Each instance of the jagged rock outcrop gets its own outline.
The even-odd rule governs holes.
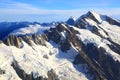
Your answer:
[[[120,26],[120,23],[117,21],[107,16],[105,16],[106,21],[110,23],[109,24]]]
[[[6,45],[11,46],[9,45],[13,46],[17,46],[15,47],[20,48],[22,47],[22,41],[24,41],[30,45],[30,46],[34,45],[32,44],[32,40],[36,45],[45,45],[45,41],[46,41],[44,34],[42,37],[42,35],[34,34],[32,35],[18,36],[14,35],[10,35],[4,42]]]
[[[4,42],[0,40],[0,44]]]
[[[0,67],[0,75],[3,74],[5,74],[5,70],[2,70]]]
[[[15,70],[18,76],[23,80],[48,80],[43,78],[44,77],[40,77],[34,78],[33,73],[29,74],[25,73],[24,70],[20,69],[18,64],[17,61],[13,61],[11,65]]]
[[[86,14],[86,16],[84,17],[89,18],[93,20],[98,24],[100,24],[100,23],[95,17],[94,13],[90,11]]]
[[[51,71],[48,71],[47,76],[48,74],[48,80],[59,80],[57,75],[53,69],[49,70]]]
[[[38,76],[36,79],[33,75],[33,73],[29,74],[25,73],[25,71],[21,69],[20,68],[17,62],[17,61],[14,60],[11,65],[14,69],[19,77],[23,80],[59,80],[57,75],[53,69],[52,68],[49,72],[48,70],[48,73],[46,73],[48,76],[48,78],[43,78],[42,76]]]
[[[15,46],[19,48],[21,47],[21,40],[22,42],[21,38],[18,37],[14,35],[10,35],[4,42],[6,45],[11,46],[9,45]]]
[[[79,18],[77,19],[74,25],[77,27],[85,29],[88,28],[85,26],[89,25],[90,26],[86,21],[86,19],[91,19],[97,23],[98,24],[102,23],[101,22],[95,18],[95,16],[93,12],[89,11],[87,14],[83,15]]]
[[[60,24],[56,26],[56,28],[49,29],[51,30],[47,32],[46,33],[47,38],[48,36],[48,41],[52,40],[53,41],[58,44],[59,44],[62,51],[66,51],[70,49],[71,46],[67,39],[64,37],[68,35],[68,32],[70,32],[68,28],[70,27],[66,27],[66,24]],[[63,32],[65,31],[64,36],[63,40],[62,38],[63,36],[60,34]]]
[[[24,41],[30,45],[31,47],[33,45],[31,41],[32,41],[37,45],[45,45],[45,41],[44,36],[38,34],[34,34],[32,35],[20,36],[22,39]]]

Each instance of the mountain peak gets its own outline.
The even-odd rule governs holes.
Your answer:
[[[100,23],[102,21],[101,16],[101,15],[97,13],[92,11],[88,11],[88,13],[86,15],[87,17],[92,19],[96,21],[98,23]]]
[[[70,17],[66,22],[66,23],[70,25],[74,25],[75,21],[76,21],[75,17],[71,16]]]
[[[93,11],[88,11],[87,14],[98,15],[99,15],[99,14]]]

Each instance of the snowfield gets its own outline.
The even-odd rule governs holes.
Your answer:
[[[81,34],[77,34],[78,38],[86,45],[89,43],[93,43],[95,46],[99,48],[99,47],[103,47],[106,51],[107,53],[106,54],[110,55],[112,57],[114,57],[112,58],[116,61],[119,61],[120,63],[120,55],[119,54],[112,51],[107,44],[112,44],[107,40],[102,38],[94,34],[90,31],[89,30],[81,29],[74,27],[72,27],[80,33]]]
[[[78,80],[80,77],[83,80],[88,80],[84,73],[77,71],[71,61],[73,61],[73,56],[74,56],[78,53],[72,48],[71,47],[70,51],[68,51],[68,54],[63,52],[58,49],[58,45],[52,42],[50,43],[46,42],[46,45],[48,46],[43,46],[39,45],[39,46],[33,43],[35,45],[32,47],[30,46],[24,42],[22,42],[24,47],[21,49],[17,48],[13,46],[7,46],[3,44],[0,44],[0,67],[3,71],[4,69],[6,73],[2,75],[0,75],[0,80],[21,80],[11,65],[12,61],[15,60],[18,62],[20,68],[24,70],[27,74],[31,74],[29,73],[33,72],[34,77],[40,76],[47,77],[47,71],[51,70],[49,69],[54,69],[58,75],[60,80]],[[48,58],[42,56],[46,55]],[[51,52],[51,56],[50,54]]]

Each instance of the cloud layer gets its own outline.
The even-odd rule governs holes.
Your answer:
[[[58,22],[61,18],[61,20],[65,20],[67,18],[71,16],[78,17],[87,12],[91,10],[96,12],[99,13],[111,16],[120,16],[120,8],[103,8],[105,9],[101,8],[86,8],[78,9],[64,10],[56,9],[52,10],[46,9],[35,7],[32,5],[24,3],[18,2],[8,1],[6,2],[0,3],[1,7],[0,8],[0,19],[1,17],[0,21],[6,21],[4,20],[8,21],[6,20],[11,21],[13,18],[15,21],[24,20],[29,20],[27,21],[32,20],[30,21],[37,20],[42,21],[42,20],[43,17],[47,18],[43,20],[43,21],[46,20],[44,21],[48,20],[49,21],[50,19],[50,22],[52,17],[54,19],[52,20],[57,20],[58,17]],[[51,3],[53,1],[51,0],[46,0],[47,3]],[[41,19],[37,19],[37,18],[41,18]],[[8,18],[5,17],[9,16],[8,17]]]

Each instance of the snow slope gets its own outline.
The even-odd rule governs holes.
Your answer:
[[[3,44],[0,44],[0,67],[3,71],[4,69],[6,73],[2,75],[0,75],[0,80],[20,80],[20,79],[11,65],[12,61],[15,60],[18,62],[20,68],[24,70],[26,73],[31,74],[29,73],[33,72],[34,77],[40,76],[47,77],[47,71],[51,69],[54,69],[59,76],[60,79],[63,80],[79,80],[80,77],[83,80],[88,80],[88,79],[84,74],[84,73],[77,71],[74,66],[71,62],[72,60],[73,62],[73,56],[68,55],[70,54],[70,51],[72,55],[76,55],[78,53],[72,48],[70,49],[69,54],[67,54],[58,49],[58,45],[54,44],[56,43],[50,42],[51,43],[46,42],[46,46],[37,45],[33,43],[35,45],[32,47],[30,46],[24,42],[22,42],[24,46],[22,49],[17,48],[13,46],[7,46]],[[48,57],[48,59],[42,56],[47,55]],[[49,54],[52,53],[52,55]]]
[[[97,36],[97,35],[92,33],[91,31],[83,29],[78,29],[80,28],[72,27],[80,33],[76,35],[78,36],[78,38],[86,45],[89,43],[93,43],[95,46],[99,48],[99,47],[103,47],[106,51],[106,54],[110,55],[112,57],[114,57],[112,58],[116,61],[119,61],[120,63],[120,55],[119,54],[112,51],[107,44],[111,44],[108,40],[104,39],[99,36]]]
[[[114,25],[109,23],[106,19],[106,15],[101,15],[91,11],[86,14],[77,19],[75,23],[77,23],[82,19],[84,18],[84,20],[86,24],[84,26],[85,28],[91,31],[93,30],[93,28],[99,29],[98,30],[98,31],[103,37],[108,38],[114,42],[120,45],[120,33],[119,35],[120,31],[120,26],[118,25]],[[91,18],[90,14],[91,15],[100,23],[98,23],[92,18]],[[119,22],[117,20],[114,21]],[[91,27],[92,26],[94,27]]]

